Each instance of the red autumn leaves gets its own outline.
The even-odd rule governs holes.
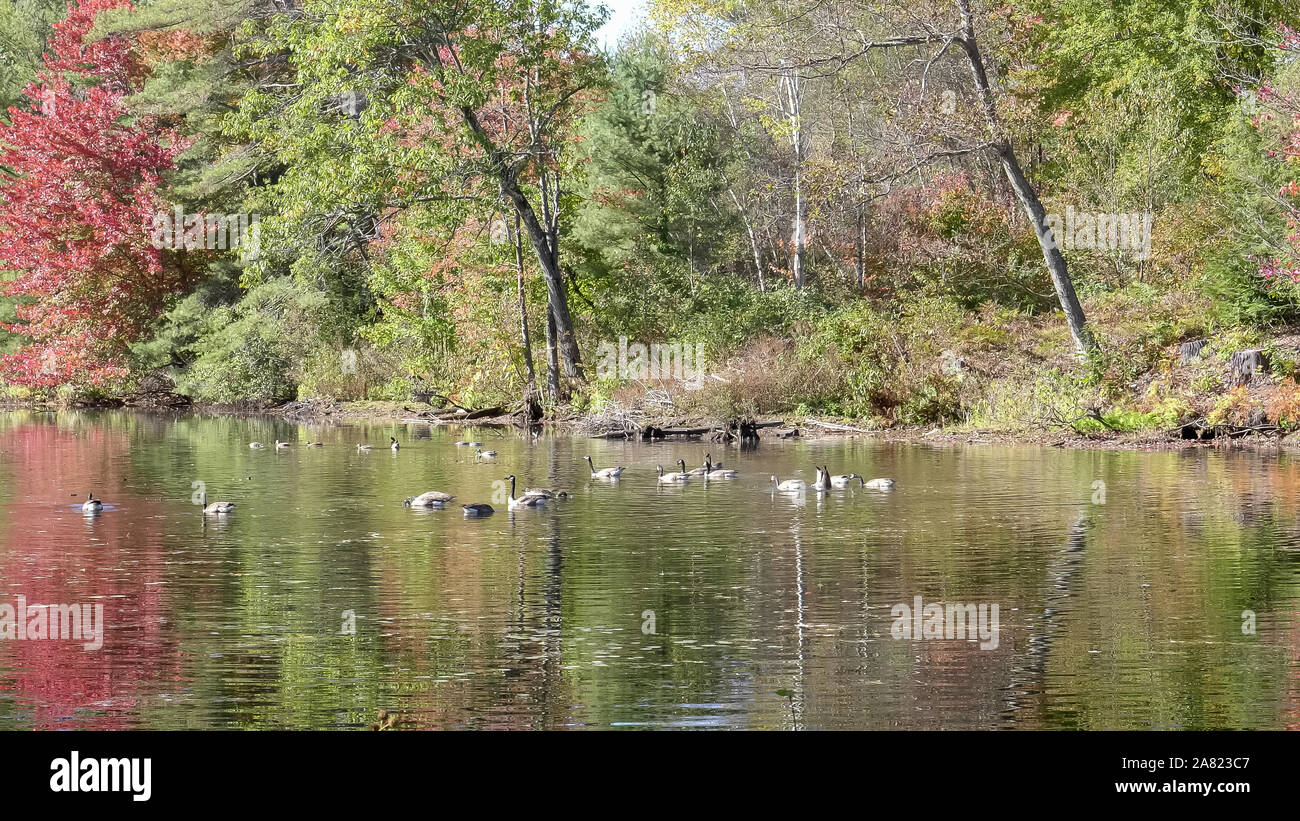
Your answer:
[[[19,297],[18,324],[3,327],[31,340],[16,353],[0,358],[0,376],[9,383],[31,387],[50,387],[68,383],[86,386],[107,385],[126,376],[125,347],[145,334],[180,284],[175,270],[150,243],[147,229],[155,213],[167,208],[158,195],[162,175],[186,146],[173,132],[161,131],[147,120],[129,120],[123,100],[141,73],[128,42],[118,37],[85,42],[96,13],[128,4],[123,0],[82,0],[55,29],[42,73],[25,91],[31,109],[10,108],[10,124],[0,124],[0,164],[14,175],[0,189],[0,271],[17,272],[3,287],[4,296]]]

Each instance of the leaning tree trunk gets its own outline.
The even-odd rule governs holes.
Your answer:
[[[536,214],[515,179],[504,173],[499,182],[502,194],[512,205],[526,230],[542,269],[548,292],[549,313],[555,324],[555,343],[565,368],[565,376],[571,379],[584,380],[582,364],[570,311],[568,305],[566,291],[559,265],[555,238],[549,235],[538,220]]]
[[[1078,352],[1085,356],[1095,352],[1097,345],[1087,326],[1084,313],[1075,291],[1065,260],[1046,221],[1046,213],[1034,189],[1021,169],[1008,136],[1001,123],[984,64],[975,37],[973,18],[969,0],[956,0],[962,18],[963,46],[971,68],[981,107],[1004,172],[1034,229],[1051,276],[1054,288]]]
[[[519,166],[510,160],[508,154],[497,147],[479,120],[477,113],[470,106],[461,106],[460,111],[466,124],[483,150],[491,159],[501,195],[509,203],[527,231],[547,284],[549,313],[554,319],[556,330],[555,338],[569,379],[584,381],[581,358],[568,305],[566,291],[559,265],[558,236],[543,227],[519,184]]]

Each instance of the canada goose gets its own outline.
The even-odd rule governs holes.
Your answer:
[[[776,490],[784,492],[799,492],[805,490],[807,484],[801,479],[794,479],[782,481],[778,481],[777,476],[771,475],[770,479]]]
[[[713,479],[732,479],[737,477],[737,470],[729,469],[723,470],[714,465],[706,460],[706,466],[707,470],[705,474],[706,480]]]
[[[318,448],[323,446],[323,443],[318,441],[317,442],[309,441],[305,443],[305,447],[312,448]]]
[[[687,474],[683,472],[676,472],[664,473],[663,469],[661,465],[657,465],[658,482],[664,484],[670,484],[684,482],[688,481],[691,477]]]
[[[855,473],[844,475],[833,475],[829,477],[830,482],[833,487],[840,488],[848,487],[855,478],[862,482],[862,477]]]
[[[893,488],[895,483],[893,479],[889,478],[877,478],[863,482],[863,486],[874,489],[883,490],[889,490]]]
[[[403,501],[403,505],[407,507],[442,507],[445,503],[454,499],[454,495],[439,491],[429,491],[417,496],[408,498]]]
[[[684,472],[692,476],[703,476],[707,474],[709,470],[709,464],[710,454],[706,453],[704,462],[700,467],[687,471],[685,468],[684,460],[679,460],[679,464]]]
[[[395,438],[390,436],[391,450],[396,451],[400,450],[400,445]]]
[[[549,499],[565,499],[569,498],[569,494],[565,491],[554,491],[548,488],[530,488],[524,490],[522,496],[534,496]]]
[[[372,445],[364,443],[357,444],[357,450],[362,451],[368,451],[373,449]]]
[[[102,504],[100,500],[94,499],[93,494],[89,493],[87,495],[87,501],[83,503],[82,508],[83,512],[99,512],[102,508]]]
[[[618,479],[624,470],[623,466],[604,468],[597,470],[591,458],[588,454],[585,458],[589,465],[591,478],[608,479]]]
[[[829,490],[831,487],[830,475],[827,467],[815,467],[817,477],[814,483],[815,490]]]
[[[525,495],[515,498],[516,477],[512,475],[505,477],[510,483],[510,492],[508,498],[508,507],[512,509],[523,508],[532,508],[544,506],[548,497],[537,495]]]
[[[453,443],[459,447],[481,447],[482,443],[474,441],[467,441],[464,440]]]
[[[236,507],[235,503],[223,501],[219,501],[208,504],[206,500],[206,490],[201,490],[201,503],[203,515],[212,515],[225,514],[231,512]]]
[[[249,443],[248,447],[251,449],[261,449],[265,447],[264,443],[254,441]]]
[[[478,517],[492,515],[496,511],[488,504],[480,503],[469,505],[462,505],[465,517]]]
[[[291,446],[291,442],[282,442],[277,439],[275,441],[275,445],[276,449],[286,449]]]
[[[494,450],[489,450],[485,451],[478,448],[475,452],[477,457],[481,459],[490,459],[494,458],[498,455],[498,451]]]

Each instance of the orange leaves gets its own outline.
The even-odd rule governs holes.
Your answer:
[[[191,60],[209,52],[211,46],[204,38],[186,31],[146,31],[140,33],[136,40],[136,49],[141,59],[147,66],[152,67],[168,61]]]

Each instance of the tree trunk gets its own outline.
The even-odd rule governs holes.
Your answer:
[[[558,249],[556,239],[543,228],[530,204],[515,180],[503,175],[499,182],[502,194],[512,205],[527,232],[541,267],[547,285],[550,321],[556,326],[553,341],[565,365],[565,374],[567,378],[580,380],[584,379],[578,345],[567,301],[567,294],[558,262]]]
[[[553,311],[548,304],[547,312],[546,335],[547,359],[547,392],[552,404],[559,401],[561,389],[558,349],[556,342],[556,323]]]
[[[736,207],[746,230],[755,267],[757,278],[757,282],[760,292],[765,292],[765,280],[759,247],[753,226],[746,208],[741,203],[732,186],[728,183],[728,193]]]
[[[860,294],[865,286],[865,250],[866,238],[865,203],[860,201],[858,205],[856,240],[856,273],[857,288]]]
[[[780,101],[783,113],[786,117],[791,128],[790,141],[793,153],[794,214],[791,231],[791,268],[793,284],[796,289],[804,285],[804,267],[806,248],[806,228],[804,216],[805,206],[802,189],[802,172],[803,150],[801,114],[802,96],[801,79],[795,69],[788,69],[779,80],[778,97],[783,90],[785,96]]]
[[[980,103],[1004,172],[1034,229],[1051,276],[1054,288],[1078,352],[1084,356],[1092,354],[1098,347],[1086,324],[1086,319],[1055,237],[1047,225],[1046,213],[1034,189],[1025,176],[1018,162],[1008,136],[1002,126],[982,58],[976,41],[970,0],[956,0],[962,18],[963,48],[968,58]]]
[[[491,159],[501,195],[508,201],[526,229],[542,270],[548,292],[548,312],[553,318],[556,328],[554,339],[566,366],[566,375],[571,379],[582,381],[584,377],[578,345],[567,301],[567,295],[559,265],[557,222],[549,220],[544,228],[518,182],[519,169],[502,150],[497,148],[479,120],[477,113],[468,106],[460,106],[461,114],[478,143]],[[546,205],[548,194],[545,177],[542,181],[542,202]],[[537,139],[536,130],[530,130],[533,140]],[[558,181],[556,206],[558,209]],[[429,64],[436,64],[436,59]]]
[[[519,217],[516,215],[512,238],[514,247],[517,278],[517,294],[526,382],[523,399],[529,418],[529,424],[537,420],[534,411],[537,405],[538,389],[532,351],[531,338],[527,312],[524,271],[522,238]]]

